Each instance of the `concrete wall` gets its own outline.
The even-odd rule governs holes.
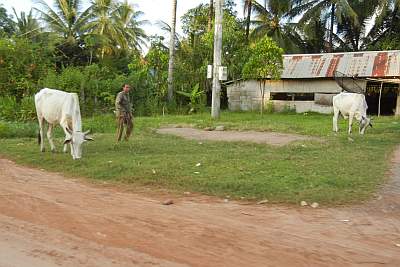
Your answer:
[[[270,100],[270,93],[315,93],[315,101],[293,101],[271,100],[275,111],[280,111],[286,108],[296,109],[296,112],[300,113],[310,111],[324,113],[332,113],[332,99],[333,95],[339,93],[341,89],[334,80],[280,80],[276,81],[265,81],[265,94],[264,99],[265,107]],[[227,89],[229,109],[234,111],[245,110],[243,111],[253,110],[257,110],[260,108],[262,96],[262,92],[260,82],[252,80],[234,83],[228,86]]]
[[[333,110],[332,106],[326,106],[315,104],[315,102],[313,101],[291,101],[273,100],[272,102],[274,107],[274,111],[280,112],[289,109],[294,110],[298,113],[310,112],[316,112],[320,113],[329,114],[333,112]]]

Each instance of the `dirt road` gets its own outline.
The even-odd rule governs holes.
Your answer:
[[[56,174],[19,166],[6,159],[0,159],[0,267],[101,266],[400,266],[400,214],[399,187],[400,167],[393,167],[394,178],[377,201],[363,206],[336,209],[288,208],[271,205],[248,205],[201,196],[188,195],[180,196],[124,192],[119,189],[96,185],[92,185]],[[174,197],[175,204],[168,206],[159,204],[168,197]],[[400,166],[400,150],[394,159],[396,166]]]
[[[267,144],[277,146],[283,146],[295,141],[316,140],[320,140],[319,138],[295,134],[288,134],[273,132],[242,131],[208,131],[192,128],[188,128],[182,127],[178,128],[174,127],[165,127],[157,130],[157,133],[162,134],[166,134],[178,136],[188,139],[201,140],[221,141],[232,142],[247,142],[263,144]]]

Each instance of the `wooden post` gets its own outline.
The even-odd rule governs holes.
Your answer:
[[[400,85],[399,83],[397,94],[396,108],[395,113],[396,116],[400,116]]]
[[[381,84],[379,94],[378,110],[378,117],[380,117],[381,107],[381,97],[383,86],[383,82],[381,82]]]
[[[211,115],[213,119],[219,118],[220,114],[220,98],[221,84],[219,78],[219,67],[221,66],[222,58],[222,34],[223,26],[222,28],[223,14],[223,6],[224,0],[216,0],[215,7],[215,20],[214,43],[214,53],[213,72],[213,76],[212,99],[212,104]]]

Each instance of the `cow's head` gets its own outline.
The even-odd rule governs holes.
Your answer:
[[[372,118],[369,118],[362,116],[360,123],[360,134],[364,134],[367,127],[370,126],[372,129]]]
[[[65,139],[64,144],[70,144],[71,146],[71,154],[74,160],[76,159],[80,159],[82,156],[82,144],[87,141],[93,141],[93,139],[92,138],[88,136],[90,130],[85,132],[75,131],[71,131],[71,130],[67,128],[67,130],[70,135]]]

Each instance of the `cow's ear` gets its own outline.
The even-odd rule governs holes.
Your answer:
[[[72,140],[71,139],[67,139],[64,141],[64,145],[71,143]]]

